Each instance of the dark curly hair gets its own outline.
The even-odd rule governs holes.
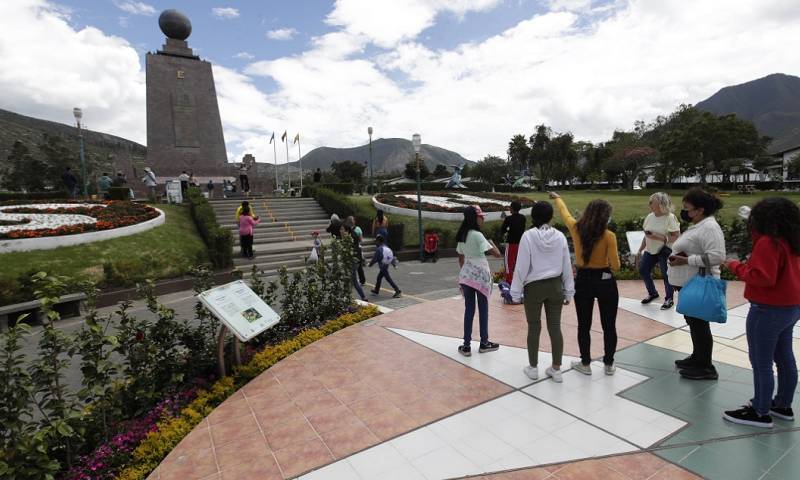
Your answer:
[[[749,227],[761,234],[778,239],[784,239],[792,252],[796,255],[800,255],[800,209],[794,202],[782,197],[769,197],[761,200],[752,208],[748,222]]]
[[[581,241],[582,249],[582,255],[584,264],[588,264],[590,260],[592,251],[597,242],[601,239],[605,232],[613,209],[607,201],[600,199],[590,201],[576,225],[577,230]]]

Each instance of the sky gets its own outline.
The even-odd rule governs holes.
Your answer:
[[[505,158],[508,141],[515,134],[531,135],[536,125],[545,123],[558,132],[572,132],[577,140],[604,141],[617,129],[631,129],[635,120],[648,120],[672,112],[681,103],[697,103],[722,88],[775,73],[800,74],[798,0],[258,0],[236,1],[180,0],[0,0],[0,108],[53,121],[73,124],[72,107],[82,107],[85,127],[146,143],[145,86],[145,54],[161,49],[165,39],[157,24],[159,12],[172,7],[189,16],[193,29],[188,41],[195,53],[212,64],[229,161],[238,161],[249,152],[260,162],[274,162],[269,136],[300,133],[302,154],[318,146],[351,147],[367,143],[367,127],[374,127],[373,138],[408,138],[420,132],[423,142],[455,151],[474,161],[490,154]],[[297,160],[297,149],[291,148],[289,161]],[[278,163],[285,162],[285,151],[278,154]]]

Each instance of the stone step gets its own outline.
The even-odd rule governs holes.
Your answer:
[[[256,232],[254,236],[254,245],[264,243],[272,243],[276,241],[284,241],[286,242],[295,241],[293,237],[287,232],[264,234]],[[307,231],[296,231],[294,237],[298,240],[312,240],[311,234],[311,230]],[[324,241],[331,238],[330,234],[324,233],[320,233],[319,238]],[[239,236],[238,233],[234,235],[234,244],[239,246]]]
[[[277,222],[261,223],[255,227],[255,234],[257,235],[262,232],[267,233],[272,233],[280,231],[285,232],[287,226],[293,230],[305,230],[309,231],[318,230],[322,233],[328,228],[329,222],[316,220],[302,223],[298,222]],[[221,227],[230,229],[230,230],[238,232],[238,226],[232,223],[231,223],[221,225]]]

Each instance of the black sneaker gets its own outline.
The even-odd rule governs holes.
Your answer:
[[[657,294],[653,295],[649,295],[641,301],[641,304],[648,304],[652,302],[655,299],[659,298],[659,295]]]
[[[481,343],[479,349],[479,353],[483,353],[495,351],[499,349],[499,344],[491,342],[484,343],[486,344]]]
[[[679,372],[682,377],[691,380],[718,380],[718,374],[715,368],[713,366],[709,368],[697,367],[689,367],[685,369],[680,370]]]
[[[400,290],[396,290],[393,296],[393,298],[400,298],[402,296],[402,292]]]
[[[794,421],[794,416],[793,411],[791,407],[779,407],[775,406],[773,401],[773,404],[770,409],[770,414],[782,420],[789,421]]]
[[[466,357],[470,357],[471,355],[471,346],[467,345],[460,345],[458,348],[458,352],[462,355]]]
[[[749,406],[745,406],[737,410],[724,411],[723,418],[728,421],[739,424],[765,428],[772,428],[774,425],[770,415],[759,416],[753,408]]]
[[[370,290],[371,293],[375,295],[379,295],[380,292],[378,290],[372,289],[374,290]]]
[[[694,360],[692,356],[692,355],[689,356],[683,359],[679,359],[674,362],[677,368],[682,369],[691,368],[694,364]]]
[[[674,302],[673,299],[670,298],[665,300],[660,308],[662,310],[667,310],[673,307],[674,306]]]

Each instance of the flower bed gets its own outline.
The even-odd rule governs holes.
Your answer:
[[[78,234],[87,232],[113,229],[138,224],[159,216],[159,211],[147,205],[123,201],[108,201],[100,203],[58,204],[50,203],[0,206],[0,220],[8,222],[26,222],[15,225],[0,226],[0,239],[21,239]]]
[[[485,212],[500,212],[509,210],[510,203],[515,200],[521,203],[523,209],[531,207],[535,202],[527,198],[510,195],[493,193],[471,193],[467,194],[444,191],[435,191],[433,192],[425,192],[421,197],[423,211],[453,213],[461,213],[466,206],[477,205]],[[380,203],[400,208],[417,209],[416,192],[397,192],[376,195],[375,199]]]
[[[198,392],[197,397],[177,414],[164,414],[154,429],[148,432],[143,440],[132,452],[126,467],[116,478],[120,480],[130,480],[145,479],[181,440],[186,436],[217,406],[251,380],[286,357],[306,346],[339,330],[379,315],[377,306],[371,305],[342,315],[318,328],[305,330],[294,337],[256,353],[250,361],[236,369],[233,375],[221,378],[209,388]]]

